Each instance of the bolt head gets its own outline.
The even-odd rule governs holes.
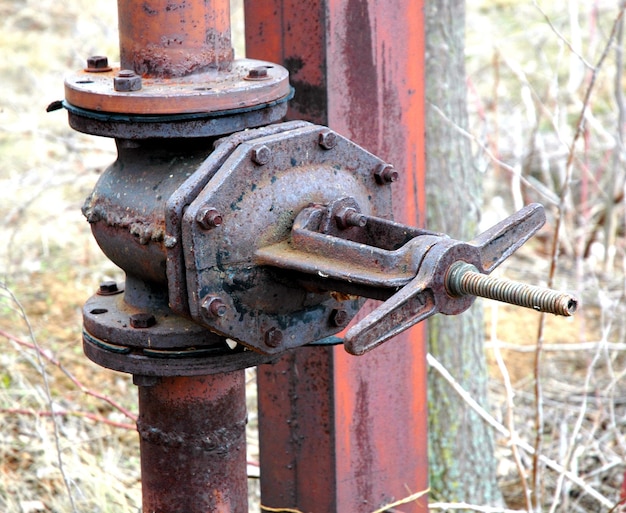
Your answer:
[[[351,207],[348,207],[343,209],[335,215],[335,220],[338,226],[341,230],[346,229],[350,227],[358,227],[362,228],[366,226],[367,222],[367,217],[359,212],[355,209]]]
[[[203,229],[208,230],[219,226],[223,223],[223,219],[221,215],[215,208],[209,207],[204,207],[198,211],[196,216],[196,220]]]
[[[395,170],[393,166],[386,164],[381,164],[374,173],[375,181],[380,185],[389,184],[397,181],[399,177],[399,173]]]
[[[275,348],[282,344],[283,338],[283,333],[279,329],[275,328],[271,328],[266,331],[264,338],[265,343],[268,347]]]
[[[98,294],[101,295],[112,295],[118,293],[119,291],[117,284],[115,281],[104,281],[106,282],[102,282],[99,286]]]
[[[349,318],[348,314],[346,310],[340,309],[333,309],[331,313],[330,318],[331,324],[337,327],[344,327],[348,324]]]
[[[329,150],[333,148],[337,145],[338,139],[337,134],[330,130],[323,130],[319,135],[318,141],[320,146],[325,149]]]
[[[248,74],[245,78],[248,80],[264,80],[269,78],[268,71],[267,67],[263,66],[251,68]]]
[[[156,320],[155,316],[149,313],[138,313],[130,316],[130,325],[134,328],[139,329],[146,328],[150,328],[156,324]]]
[[[209,296],[203,301],[202,308],[206,314],[212,317],[221,317],[225,316],[228,310],[227,305],[223,302],[221,298],[217,296]]]
[[[137,91],[142,88],[142,81],[141,76],[137,75],[134,71],[130,70],[120,70],[117,75],[114,79],[114,87],[115,91],[122,92],[128,92]]]
[[[92,56],[87,59],[87,66],[85,70],[89,72],[104,72],[112,70],[108,63],[108,58],[105,56]]]
[[[263,145],[253,149],[251,154],[251,158],[253,162],[259,165],[264,165],[270,162],[271,156],[271,150],[267,146]]]

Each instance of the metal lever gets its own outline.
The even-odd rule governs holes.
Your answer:
[[[486,276],[532,236],[546,222],[542,205],[533,204],[526,207],[482,234],[468,244],[449,240],[435,246],[428,251],[417,275],[413,280],[374,311],[351,328],[346,334],[344,341],[347,352],[358,355],[363,354],[417,323],[436,313],[457,314],[469,307],[476,296],[488,298],[557,315],[570,316],[577,310],[577,300],[570,295],[549,289]]]
[[[363,354],[435,313],[456,315],[469,308],[477,296],[485,297],[559,315],[573,315],[578,302],[570,295],[550,290],[486,276],[535,234],[545,222],[544,208],[538,204],[529,205],[468,242],[457,241],[444,234],[417,229],[361,213],[355,199],[343,198],[329,205],[314,205],[304,209],[296,218],[288,241],[259,249],[256,253],[257,263],[297,272],[292,277],[309,289],[335,291],[351,297],[358,296],[385,300],[383,304],[351,328],[345,335],[344,344],[347,351],[353,354]]]

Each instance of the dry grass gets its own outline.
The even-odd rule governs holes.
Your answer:
[[[0,0],[0,46],[4,51],[0,66],[3,94],[0,98],[0,237],[0,333],[4,350],[0,355],[0,510],[8,513],[50,511],[134,512],[141,506],[136,432],[115,425],[133,422],[110,403],[85,394],[60,368],[14,340],[37,344],[86,387],[101,392],[132,412],[136,412],[136,391],[128,376],[100,369],[81,355],[81,306],[104,278],[122,279],[120,272],[101,255],[79,210],[101,171],[115,158],[113,141],[81,135],[69,129],[62,113],[44,114],[47,104],[63,97],[62,77],[66,71],[81,68],[87,55],[105,53],[114,61],[117,53],[116,17],[111,1]],[[565,465],[611,501],[617,501],[624,471],[626,408],[624,384],[624,288],[623,201],[609,210],[609,185],[618,178],[608,172],[615,148],[614,62],[606,64],[599,78],[583,143],[577,147],[558,272],[555,286],[577,292],[583,299],[583,309],[573,321],[550,319],[544,333],[543,381],[544,425],[543,454]],[[472,134],[507,166],[500,167],[477,146],[477,162],[486,179],[487,205],[485,216],[501,217],[514,209],[519,200],[539,199],[549,205],[558,195],[574,123],[588,75],[555,30],[570,40],[574,26],[563,8],[551,6],[552,28],[532,2],[509,1],[469,3],[468,63]],[[520,439],[534,440],[534,356],[539,320],[535,313],[488,305],[487,312],[487,354],[491,359],[494,346],[503,352],[514,395],[514,426]],[[579,1],[580,45],[573,39],[585,61],[595,63],[616,12],[615,4],[604,1],[586,7]],[[549,225],[540,238],[505,267],[506,275],[538,284],[547,279],[554,208],[550,207]],[[544,469],[542,478],[545,510],[558,503],[555,511],[608,511],[566,479],[557,495],[558,474]],[[509,508],[524,508],[519,470],[512,462],[510,439],[499,438],[499,471]],[[507,396],[500,370],[492,359],[492,416],[505,423]],[[522,173],[534,186],[524,188],[505,167]],[[603,211],[616,220],[609,231],[599,224]],[[530,474],[533,459],[522,454],[522,465]],[[254,395],[249,396],[251,425],[255,424]],[[593,235],[594,244],[590,256],[581,251]],[[250,459],[257,458],[254,438],[251,434]],[[48,412],[55,411],[56,426]]]

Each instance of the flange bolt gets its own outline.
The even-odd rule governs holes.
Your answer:
[[[336,133],[330,130],[323,130],[319,135],[318,141],[320,146],[325,149],[329,150],[333,148],[337,145],[338,139]]]
[[[337,224],[340,229],[346,229],[350,227],[362,227],[366,226],[367,222],[367,217],[359,212],[355,209],[351,207],[347,207],[338,212],[335,217]]]
[[[277,328],[273,327],[266,331],[264,338],[265,343],[268,347],[275,348],[281,344],[283,340],[283,333]]]
[[[131,70],[120,70],[117,75],[114,79],[114,87],[115,91],[122,92],[130,92],[140,90],[142,87],[142,78],[133,71]]]
[[[263,145],[258,147],[257,147],[252,150],[251,157],[252,161],[258,165],[264,165],[268,164],[271,158],[271,150],[267,146]]]
[[[227,305],[223,302],[221,298],[217,296],[209,296],[203,301],[202,308],[206,314],[212,317],[221,317],[225,316],[228,310]]]
[[[215,208],[209,207],[204,207],[198,211],[196,217],[196,221],[203,229],[208,230],[219,226],[223,223],[223,219],[221,215]]]
[[[111,71],[109,70],[113,69],[109,66],[107,57],[98,55],[99,56],[92,56],[87,59],[87,66],[84,71],[95,73]]]
[[[107,295],[113,295],[119,292],[119,290],[116,282],[111,280],[112,281],[105,281],[99,284],[98,295],[106,296]]]
[[[148,328],[152,327],[156,324],[156,320],[155,316],[149,313],[138,313],[130,316],[130,323],[132,327],[137,329]]]
[[[379,185],[389,184],[397,181],[399,177],[398,173],[393,166],[386,164],[380,164],[374,173],[374,177],[376,181]]]
[[[541,287],[534,286],[482,274],[473,265],[459,261],[450,266],[446,279],[446,287],[451,295],[456,296],[473,295],[553,314],[564,316],[572,316],[576,311],[578,302],[575,298],[568,294]]]

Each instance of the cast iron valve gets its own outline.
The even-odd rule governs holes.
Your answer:
[[[84,209],[97,240],[109,258],[127,271],[125,290],[112,295],[101,291],[85,305],[85,350],[89,357],[105,366],[138,374],[178,375],[216,371],[258,364],[286,351],[311,343],[343,343],[349,353],[362,354],[436,312],[452,315],[465,311],[479,295],[563,315],[572,315],[577,301],[569,295],[485,277],[541,227],[546,219],[541,205],[530,205],[466,244],[442,234],[397,223],[391,220],[391,188],[399,176],[392,166],[330,129],[298,120],[240,132],[216,141],[208,157],[200,139],[194,152],[173,160],[170,148],[119,143],[119,159],[102,177]],[[363,306],[367,297],[385,302],[347,331],[343,339],[337,338]],[[153,321],[139,328],[133,322],[134,316],[150,314]]]

